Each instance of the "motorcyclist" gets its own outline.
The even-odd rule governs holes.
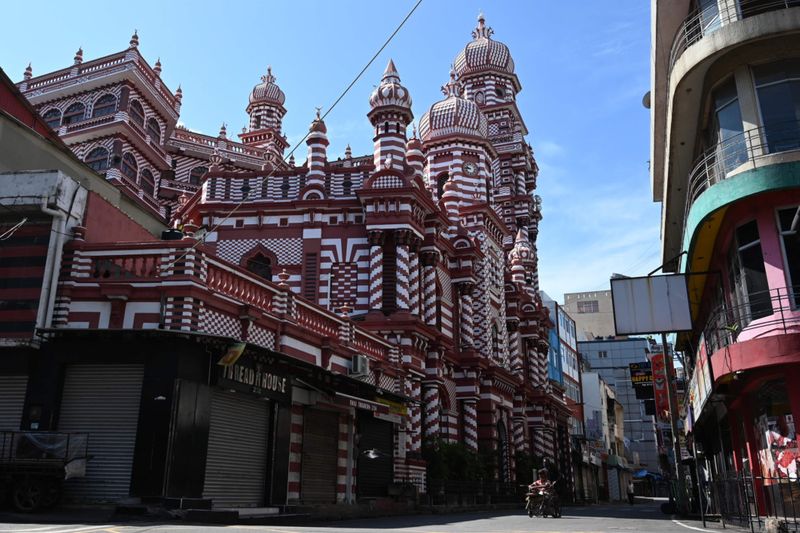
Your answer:
[[[555,483],[549,479],[548,469],[543,468],[538,471],[538,479],[528,486],[528,499],[539,494],[545,498],[545,507],[551,510],[553,516],[560,516],[560,507],[557,495],[555,489]],[[529,513],[530,517],[533,514]]]
[[[534,492],[540,490],[548,491],[553,488],[553,483],[549,479],[547,468],[543,468],[538,471],[538,479],[529,485],[530,492]]]

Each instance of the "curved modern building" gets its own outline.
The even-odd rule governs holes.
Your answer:
[[[698,464],[710,471],[715,490],[724,491],[720,480],[745,480],[751,490],[714,499],[736,501],[742,515],[784,514],[797,516],[790,501],[780,494],[786,482],[797,481],[795,414],[800,415],[800,168],[800,1],[788,0],[652,0],[652,90],[645,102],[651,109],[651,172],[653,200],[661,203],[662,258],[667,271],[687,273],[694,330],[682,338],[687,355],[687,369],[692,375],[687,421],[698,450]]]

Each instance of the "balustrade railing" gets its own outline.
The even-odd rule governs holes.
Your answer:
[[[206,284],[211,291],[228,296],[236,300],[264,311],[271,311],[272,300],[278,289],[271,286],[264,282],[258,281],[228,266],[212,260],[208,260]]]
[[[704,37],[731,23],[767,12],[800,6],[800,0],[730,0],[726,2],[716,2],[703,10],[695,11],[682,23],[677,32],[670,51],[670,71],[676,62],[689,47],[698,42]]]
[[[729,178],[734,171],[748,164],[754,167],[764,160],[768,156],[800,150],[800,121],[793,120],[774,123],[742,132],[726,139],[706,150],[695,163],[688,177],[687,195],[684,221],[688,218],[691,207],[701,194],[714,185]]]
[[[800,287],[788,287],[750,293],[746,296],[745,301],[733,305],[725,303],[711,312],[704,328],[704,337],[708,354],[712,354],[718,350],[738,341],[744,332],[748,333],[748,339],[760,336],[800,332]]]

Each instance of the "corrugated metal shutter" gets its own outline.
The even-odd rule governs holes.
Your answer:
[[[336,413],[306,408],[304,413],[301,470],[301,500],[305,503],[335,503],[336,497],[337,461],[338,437],[338,414]]]
[[[212,500],[214,507],[254,507],[263,505],[266,479],[267,438],[270,402],[262,400],[239,393],[231,393],[220,390],[213,390],[205,480],[203,497]]]
[[[87,463],[86,477],[68,481],[65,485],[65,495],[69,500],[88,501],[116,501],[129,495],[130,483],[139,413],[144,366],[140,364],[75,364],[66,367],[59,422],[59,432],[89,432],[88,454],[93,457]]]
[[[0,375],[0,431],[19,431],[23,413],[28,377],[25,375]]]
[[[385,497],[388,493],[388,486],[393,480],[393,423],[377,419],[368,414],[361,414],[358,421],[359,445],[357,489],[359,498],[368,497]],[[369,458],[368,450],[375,450],[377,457]]]

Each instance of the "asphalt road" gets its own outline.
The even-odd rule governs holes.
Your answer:
[[[238,533],[425,533],[524,533],[532,532],[549,533],[608,533],[633,532],[662,533],[702,531],[720,531],[717,527],[702,528],[700,523],[683,520],[678,522],[660,512],[657,501],[632,506],[614,505],[596,505],[584,507],[566,507],[562,518],[528,518],[522,510],[491,513],[480,513],[406,516],[329,522],[302,526],[276,525],[194,525],[182,523],[159,523],[131,522],[98,524],[65,523],[53,524],[23,523],[23,519],[14,515],[0,515],[0,532],[35,533],[179,533],[197,532]]]

